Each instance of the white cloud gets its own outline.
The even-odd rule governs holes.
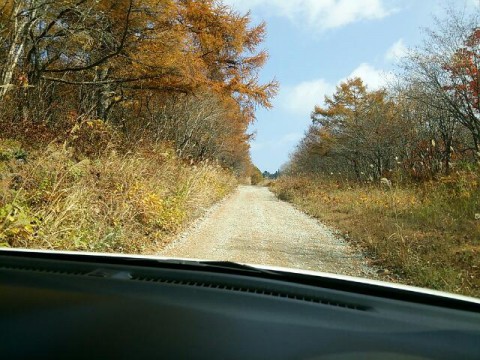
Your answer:
[[[360,77],[370,90],[376,90],[382,87],[387,85],[389,81],[393,79],[393,74],[376,68],[367,63],[362,63],[355,69],[352,72],[347,78],[350,79],[356,77]],[[343,79],[340,81],[344,81],[347,79]]]
[[[285,17],[298,24],[304,24],[319,30],[331,29],[341,27],[358,21],[380,19],[386,17],[395,10],[385,5],[386,0],[225,0],[226,3],[243,12],[252,9],[257,9],[268,11],[268,15],[280,16]]]
[[[318,79],[316,80],[303,82],[291,88],[285,88],[285,95],[281,96],[280,100],[287,109],[294,113],[303,114],[309,114],[313,109],[315,105],[322,103],[325,95],[329,95],[335,90],[335,86],[322,79]]]
[[[295,86],[285,88],[278,100],[280,105],[292,113],[304,116],[308,116],[316,105],[323,105],[325,95],[330,96],[334,93],[337,85],[347,80],[356,77],[360,77],[370,90],[376,90],[388,84],[395,76],[391,73],[378,69],[367,63],[362,63],[356,68],[346,77],[339,80],[336,84],[330,83],[323,78],[302,82]]]
[[[403,57],[407,55],[408,50],[403,40],[404,39],[400,39],[392,45],[387,51],[385,55],[385,59],[388,61],[392,62],[396,62],[400,60]]]

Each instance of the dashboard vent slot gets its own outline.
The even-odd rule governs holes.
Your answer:
[[[34,267],[19,266],[15,266],[1,265],[0,270],[5,270],[26,271],[33,272],[46,273],[60,275],[86,275],[87,273],[88,272],[80,271],[75,271],[46,268]]]
[[[39,266],[16,266],[4,264],[0,266],[0,270],[33,272],[40,273],[60,275],[66,275],[109,278],[118,280],[118,279],[130,281],[150,282],[170,285],[195,287],[252,294],[271,297],[291,299],[292,300],[319,304],[360,311],[369,311],[371,308],[362,305],[345,302],[323,297],[319,297],[312,295],[306,295],[302,293],[293,291],[283,291],[275,289],[267,289],[250,286],[246,286],[213,281],[201,281],[181,279],[163,278],[137,274],[118,272],[112,272],[105,270],[86,271],[78,270],[46,268]]]
[[[371,310],[366,306],[344,302],[336,300],[313,296],[303,295],[299,293],[278,291],[273,290],[261,289],[253,287],[249,287],[227,284],[208,282],[195,281],[172,279],[157,278],[148,276],[139,276],[138,274],[132,276],[131,280],[147,282],[153,282],[171,285],[190,286],[238,292],[281,298],[285,298],[293,300],[318,304],[338,307],[352,310],[365,311]]]

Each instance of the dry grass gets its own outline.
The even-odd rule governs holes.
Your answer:
[[[156,252],[190,221],[234,188],[237,183],[232,173],[213,163],[187,164],[176,157],[168,146],[146,146],[121,155],[107,145],[101,153],[81,159],[72,148],[62,145],[50,144],[46,149],[30,152],[26,159],[20,143],[0,139],[0,243],[5,246],[62,250],[73,250],[134,253],[149,253]]]
[[[478,169],[460,172],[435,182],[418,185],[391,188],[343,183],[323,179],[285,177],[273,183],[272,188],[279,198],[292,202],[308,213],[324,222],[341,230],[347,238],[364,248],[376,264],[387,269],[392,280],[419,286],[480,297],[480,220],[475,220],[475,214],[480,212],[480,190]]]

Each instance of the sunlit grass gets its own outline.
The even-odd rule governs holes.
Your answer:
[[[458,172],[442,179],[423,184],[388,187],[342,183],[319,178],[284,177],[273,184],[272,188],[279,198],[292,202],[311,215],[341,230],[350,240],[364,248],[376,264],[389,270],[392,280],[420,286],[476,296],[480,296],[480,221],[475,218],[480,212],[480,191],[478,170]]]
[[[93,158],[78,159],[72,151],[61,145],[51,144],[48,148],[30,153],[26,161],[20,161],[13,156],[3,158],[0,182],[0,243],[4,246],[50,249],[134,253],[155,253],[190,221],[215,202],[223,197],[235,187],[236,181],[231,172],[223,169],[217,164],[205,162],[194,165],[179,160],[168,146],[160,146],[136,149],[126,154],[120,154],[107,147]]]

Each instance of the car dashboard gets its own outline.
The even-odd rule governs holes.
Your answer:
[[[170,358],[270,359],[480,359],[480,307],[478,303],[334,279],[242,268],[203,264],[102,256],[9,251],[0,251],[0,352],[5,359],[54,358],[102,358],[135,359]]]

